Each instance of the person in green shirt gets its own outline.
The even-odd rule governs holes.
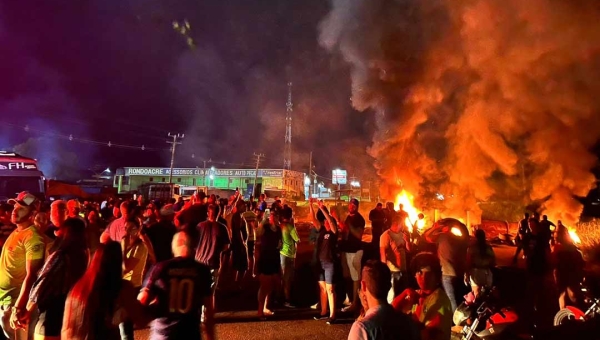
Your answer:
[[[295,260],[297,248],[297,244],[300,240],[296,229],[292,221],[293,210],[287,206],[282,209],[281,218],[281,225],[283,244],[280,253],[281,265],[283,273],[282,278],[282,284],[285,300],[284,307],[293,308],[291,301],[291,285],[293,280],[295,265]]]
[[[0,257],[0,325],[5,336],[11,340],[27,338],[29,332],[27,323],[25,322],[26,308],[30,291],[37,277],[37,273],[44,263],[45,244],[43,239],[34,225],[33,220],[39,204],[35,196],[27,192],[21,192],[16,199],[12,199],[7,202],[14,206],[10,221],[18,227],[11,233],[3,247]]]

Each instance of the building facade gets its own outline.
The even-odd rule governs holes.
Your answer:
[[[173,168],[173,174],[172,183],[183,186],[203,186],[218,189],[233,189],[238,188],[244,193],[252,192],[255,175],[258,188],[262,191],[271,189],[282,190],[286,192],[286,196],[301,199],[304,195],[304,173],[282,169],[259,169],[257,175],[255,169],[179,168]],[[128,193],[135,193],[141,185],[148,183],[169,183],[170,168],[145,167],[126,167],[117,169],[114,179],[114,185],[119,194]]]

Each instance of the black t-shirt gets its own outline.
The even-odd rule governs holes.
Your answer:
[[[196,261],[192,258],[177,257],[157,264],[152,271],[146,286],[149,291],[151,300],[156,297],[158,301],[156,307],[157,317],[153,323],[151,339],[156,340],[181,339],[200,339],[200,314],[204,299],[211,296],[212,278],[209,267]]]
[[[221,253],[225,246],[225,245],[230,244],[230,238],[226,226],[217,222],[204,221],[197,226],[199,238],[195,256],[196,261],[206,264],[212,269],[218,269],[220,266],[220,259]]]
[[[317,249],[318,257],[321,262],[333,262],[336,248],[337,235],[331,231],[327,231],[326,227],[321,227],[318,238],[317,243]]]
[[[369,219],[372,223],[372,227],[373,233],[382,233],[384,229],[386,216],[384,210],[372,209],[369,214]]]
[[[208,206],[205,204],[198,203],[192,205],[186,209],[182,211],[178,217],[177,217],[181,223],[182,228],[187,232],[190,238],[191,244],[195,245],[198,243],[198,239],[197,228],[198,224],[206,220],[208,215]]]
[[[173,257],[171,246],[172,239],[176,232],[177,231],[175,226],[172,222],[168,221],[160,221],[155,223],[144,229],[146,234],[150,240],[154,250],[157,262],[167,261]]]
[[[347,236],[343,243],[342,250],[344,252],[350,253],[354,253],[362,249],[362,239],[357,238],[352,232],[348,232]],[[351,230],[358,230],[362,234],[364,231],[366,222],[360,213],[357,212],[353,215],[348,215],[345,221],[345,225]]]

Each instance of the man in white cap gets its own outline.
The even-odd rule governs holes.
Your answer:
[[[35,196],[27,192],[21,192],[16,199],[8,200],[14,206],[10,221],[18,227],[9,236],[3,248],[0,260],[0,324],[4,333],[10,340],[27,339],[27,326],[21,322],[26,311],[26,306],[31,288],[36,279],[36,275],[43,264],[45,247],[43,238],[39,233],[33,222],[33,218],[37,209],[38,202]]]

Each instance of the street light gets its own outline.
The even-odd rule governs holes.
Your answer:
[[[360,182],[356,181],[352,181],[351,184],[352,187],[360,187]]]

